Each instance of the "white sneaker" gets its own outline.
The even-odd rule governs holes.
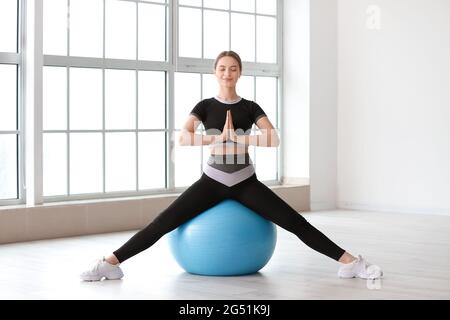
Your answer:
[[[338,273],[339,278],[351,278],[358,277],[364,279],[375,279],[383,277],[383,272],[379,266],[372,264],[367,261],[359,254],[356,260],[348,264],[344,264],[339,268]]]
[[[103,256],[103,259],[99,259],[95,261],[95,262],[90,269],[82,273],[79,277],[84,281],[99,281],[104,278],[108,280],[114,280],[121,279],[124,275],[120,267],[119,268],[120,263],[115,265],[113,265],[107,262]]]

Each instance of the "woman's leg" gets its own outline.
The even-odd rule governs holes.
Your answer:
[[[151,246],[165,234],[175,229],[182,224],[223,200],[226,195],[226,187],[215,181],[203,174],[202,177],[187,189],[168,207],[162,212],[148,225],[137,233],[122,246],[113,253],[119,262],[122,262],[144,250]]]
[[[341,258],[345,251],[333,242],[313,226],[302,216],[298,213],[270,189],[256,178],[256,174],[250,178],[235,186],[232,193],[233,198],[262,216],[296,235],[307,245],[313,249],[337,261]]]

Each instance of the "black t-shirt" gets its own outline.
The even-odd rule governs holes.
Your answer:
[[[239,102],[231,104],[223,103],[214,98],[209,98],[201,101],[192,109],[191,114],[197,117],[203,124],[208,135],[219,134],[221,133],[225,124],[227,110],[231,110],[231,114],[233,119],[233,125],[237,135],[250,134],[252,125],[258,121],[262,117],[266,116],[266,115],[262,108],[255,102],[242,98]]]

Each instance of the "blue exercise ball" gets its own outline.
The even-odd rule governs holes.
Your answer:
[[[276,226],[250,209],[233,200],[225,200],[188,221],[168,234],[169,244],[174,258],[183,269],[192,274],[215,276],[226,276],[250,274],[258,271],[268,263],[274,251],[277,237]]]

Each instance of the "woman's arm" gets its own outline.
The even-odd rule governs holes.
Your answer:
[[[201,123],[199,119],[193,115],[190,115],[185,124],[183,128],[179,137],[179,145],[184,146],[198,146],[207,145],[215,143],[219,143],[224,141],[224,136],[220,134],[218,135],[209,135],[195,134],[196,130]]]
[[[267,116],[260,118],[256,123],[262,134],[254,135],[238,135],[234,134],[231,136],[231,140],[240,144],[251,145],[255,146],[268,147],[278,147],[280,143],[280,139],[276,130],[271,123]],[[232,119],[230,122],[232,123]]]

